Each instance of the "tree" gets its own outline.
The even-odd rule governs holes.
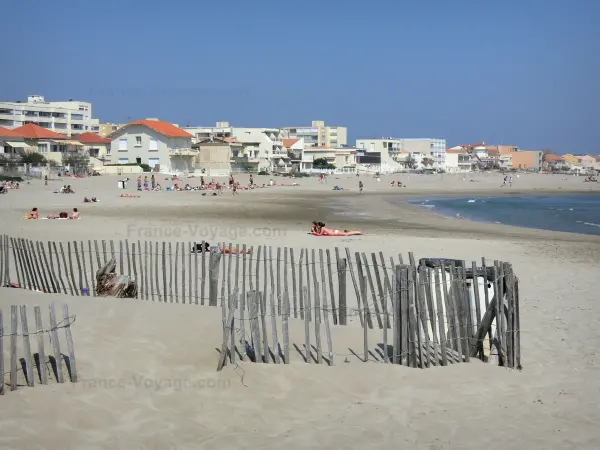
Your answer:
[[[412,154],[409,153],[406,158],[403,162],[403,165],[408,169],[415,169],[417,165],[417,163],[415,159]]]
[[[332,170],[336,168],[335,165],[329,163],[326,159],[327,158],[318,158],[314,160],[313,161],[313,168],[318,169],[328,169]]]
[[[68,155],[63,155],[62,162],[64,166],[69,166],[71,170],[76,173],[84,171],[88,169],[89,165],[89,155],[82,153],[76,153]]]
[[[21,156],[21,162],[23,163],[30,164],[34,166],[44,165],[48,162],[46,158],[43,154],[35,152],[31,152],[33,153],[23,153]]]
[[[434,163],[433,159],[429,158],[424,158],[422,161],[423,166],[427,167],[428,166],[433,166],[434,164]]]

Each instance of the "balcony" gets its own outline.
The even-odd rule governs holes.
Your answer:
[[[169,150],[169,154],[175,156],[179,155],[180,156],[194,156],[198,154],[198,151],[190,148],[170,148]]]

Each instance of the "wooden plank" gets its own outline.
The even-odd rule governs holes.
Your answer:
[[[392,274],[393,300],[392,299],[393,317],[392,331],[393,335],[393,349],[392,364],[401,364],[400,354],[401,350],[401,303],[400,299],[402,275],[401,266],[392,266],[393,271]]]
[[[339,325],[347,325],[347,275],[346,277],[347,269],[347,258],[342,258],[337,260],[338,287],[339,303]]]
[[[433,347],[433,357],[429,356],[429,364],[436,366],[439,364],[438,354],[440,354],[439,342],[437,330],[436,312],[434,306],[432,310],[432,305],[434,304],[431,283],[432,271],[423,265],[420,275],[420,284],[421,282],[424,295],[424,318],[425,322],[423,326],[427,332],[427,338],[430,340],[428,345]],[[431,328],[431,337],[429,337],[427,322],[428,320]]]
[[[338,312],[336,306],[335,293],[333,281],[333,272],[331,258],[330,250],[326,248],[326,262],[328,275],[329,287],[329,295],[331,302],[331,307],[333,322],[334,326],[338,324]],[[337,263],[336,268],[337,270]]]
[[[304,295],[303,272],[303,267],[304,249],[301,249],[299,259],[298,269],[299,275],[299,307],[300,317],[303,321],[305,317],[304,313],[305,305]]]
[[[104,258],[101,264],[99,264],[99,268],[104,266],[108,261],[107,254],[107,250],[106,241],[104,240],[101,241],[103,252],[103,256]]]
[[[289,292],[288,281],[288,247],[284,247],[283,255],[283,291],[281,292]],[[282,315],[283,313],[283,303],[282,305]],[[283,302],[283,298],[282,296],[282,300]]]
[[[55,363],[56,361],[57,380],[60,384],[64,382],[64,377],[62,367],[62,356],[60,348],[60,344],[58,336],[56,319],[54,305],[52,302],[49,307],[50,313],[51,336],[51,340],[54,351]]]
[[[232,326],[234,314],[234,309],[230,307],[227,318],[223,325],[223,337],[220,357],[217,368],[217,371],[221,371],[225,365],[227,357],[228,349],[228,340],[230,335],[230,331],[233,326]],[[228,302],[222,301],[223,305]]]
[[[233,310],[234,312],[232,319],[230,323],[230,360],[233,365],[236,361],[236,336],[235,317],[235,313],[238,309],[238,291],[237,286],[231,295],[230,310]]]
[[[185,256],[188,250],[185,242],[181,242],[181,303],[184,304],[186,303],[186,271]],[[231,295],[231,291],[229,291],[227,295]]]
[[[10,371],[10,379],[11,391],[17,390],[17,340],[18,334],[17,309],[17,305],[11,305],[11,338],[10,361],[11,368]],[[2,373],[3,378],[5,373]]]
[[[262,250],[262,246],[258,244],[257,249],[256,265],[255,278],[255,288],[257,292],[260,288],[259,280],[260,266],[260,258]]]
[[[235,251],[235,267],[234,284],[234,292],[239,290],[239,280],[240,258],[240,251],[239,244],[236,244]],[[230,254],[230,258],[233,257]],[[237,299],[237,295],[236,293],[236,297]]]
[[[73,280],[70,276],[64,249],[62,242],[59,242],[60,252],[62,258],[63,266],[65,270],[65,276],[71,295],[75,295],[75,285]],[[70,257],[70,253],[69,251],[69,255]]]
[[[219,260],[221,256],[218,252],[211,252],[209,255],[209,306],[217,306],[218,300],[218,282]]]
[[[129,240],[125,239],[124,243],[126,259],[127,261],[127,275],[131,276],[132,275],[132,271],[131,258]]]
[[[488,333],[493,321],[496,316],[496,298],[495,295],[492,299],[491,303],[489,303],[487,308],[475,334],[474,338],[477,345],[471,348],[470,352],[472,357],[476,357],[477,353],[483,353],[483,341]]]
[[[415,271],[416,310],[417,318],[417,331],[422,338],[419,344],[420,345],[421,361],[421,367],[426,368],[430,366],[430,343],[427,318],[428,318],[426,297],[425,290],[425,265],[419,270]]]
[[[388,337],[388,326],[384,326],[383,331],[383,345],[384,363],[390,363],[389,359],[388,354],[389,356]],[[388,288],[387,284],[384,284],[383,305],[384,324],[389,324],[389,318],[388,301],[387,297],[388,293]]]
[[[4,254],[5,260],[5,266],[4,264],[6,274],[5,277],[5,285],[11,285],[10,260],[9,247],[10,245],[9,238],[6,234],[5,237],[5,245],[6,250]]]
[[[455,348],[459,355],[461,355],[460,362],[463,362],[462,355],[464,355],[461,332],[461,328],[459,320],[460,314],[459,316],[457,293],[458,288],[457,283],[456,269],[451,265],[449,276],[449,292],[448,299],[450,308],[451,320],[452,320],[451,324],[455,331]],[[445,268],[442,264],[442,274],[445,275]]]
[[[359,289],[352,265],[352,259],[349,248],[345,246],[346,256],[347,256],[346,261],[347,267],[349,272],[351,276],[352,283],[356,294],[357,302],[357,307],[360,312],[361,308],[362,308],[361,303],[361,293]],[[359,319],[362,326],[364,326],[363,320],[364,320],[363,314],[359,314]]]
[[[281,315],[282,313],[282,308],[281,285],[281,247],[277,247],[276,273],[276,286],[277,308],[278,314]]]
[[[174,268],[173,279],[174,289],[174,293],[175,303],[179,303],[179,285],[178,283],[179,279],[178,275],[180,270],[179,267],[179,259],[180,243],[175,241],[175,245]],[[222,291],[222,298],[224,294]]]
[[[44,247],[44,243],[39,241],[35,244],[37,245],[38,254],[42,255],[42,266],[44,269],[42,272],[44,276],[44,280],[49,292],[56,293],[56,286],[54,282],[54,278],[52,277],[52,273],[50,270],[50,266],[48,263],[48,259],[46,255],[46,250]]]
[[[370,309],[368,304],[368,300],[367,296],[362,296],[363,293],[366,293],[361,286],[360,292],[361,294],[361,298],[359,303],[359,307],[365,312],[362,316],[367,318],[366,326],[368,326],[371,330],[373,327],[373,325],[370,313]],[[357,269],[358,279],[362,282],[364,275],[360,254],[359,252],[355,252],[356,263]],[[361,324],[365,327],[365,321]]]
[[[149,300],[155,301],[154,277],[152,273],[152,243],[148,241],[144,241],[144,271],[146,275],[146,284],[145,288],[146,292],[146,299]]]
[[[7,250],[7,246],[5,244],[5,235],[0,235],[0,287],[4,287],[6,286],[6,282],[5,278],[6,272],[4,264],[5,264],[5,254]]]
[[[132,262],[133,268],[133,276],[135,283],[136,281],[137,286],[139,286],[139,282],[137,273],[136,252],[136,244],[132,242],[131,247]],[[140,294],[138,289],[138,291],[136,294],[136,298],[140,298]],[[96,278],[93,274],[92,279]]]
[[[270,262],[272,259],[272,255],[268,256],[266,244],[263,247],[264,258],[263,259],[263,268],[264,272],[263,287],[262,297],[265,304],[266,305],[268,301],[269,297],[268,296],[268,276],[267,267],[268,263],[267,258]]]
[[[504,312],[504,275],[502,267],[497,260],[495,262],[496,271],[498,282],[498,295],[497,297],[499,310],[496,319],[498,327],[498,335],[497,337],[501,351],[500,360],[502,366],[507,366],[506,338],[506,334],[505,330],[506,326],[505,322],[506,318]]]
[[[51,278],[47,273],[49,269],[48,266],[47,261],[45,261],[45,255],[41,252],[40,241],[35,241],[35,247],[37,258],[36,258],[39,262],[39,275],[40,277],[46,293],[53,293],[54,291],[52,287],[50,282]],[[2,275],[0,272],[0,278]]]
[[[319,286],[325,287],[326,280],[325,273],[324,260],[324,256],[323,249],[319,249],[319,261],[321,281],[319,285],[315,286],[315,290],[319,290]],[[327,296],[327,292],[326,288],[322,290],[322,301],[324,304]],[[324,311],[325,310],[321,309],[319,316],[322,317],[324,312]]]
[[[401,280],[400,303],[400,316],[401,322],[400,335],[401,343],[400,347],[401,361],[401,365],[409,366],[410,361],[409,358],[409,345],[408,322],[409,307],[408,300],[408,295],[409,285],[408,274],[409,270],[408,266],[401,266]]]
[[[81,249],[81,258],[83,270],[83,277],[84,287],[87,291],[87,296],[91,296],[90,290],[86,260],[85,255],[85,249],[83,241],[80,241]]]
[[[199,305],[199,285],[198,280],[199,276],[198,263],[198,253],[199,255],[198,247],[198,243],[194,241],[193,245],[194,253],[194,293],[195,305]],[[245,300],[245,291],[243,294]],[[201,248],[203,249],[204,247],[202,244]],[[164,261],[163,263],[163,269],[164,267]],[[163,270],[163,276],[164,274],[164,268]],[[191,287],[190,290],[191,293]]]
[[[67,304],[63,304],[63,316],[66,341],[67,341],[67,348],[69,355],[69,362],[71,378],[71,382],[77,382],[78,380],[74,348],[72,335],[71,328],[70,329],[72,323]]]
[[[34,241],[30,240],[28,242],[31,256],[32,256],[34,271],[37,281],[39,287],[42,291],[47,293],[50,292],[50,288],[44,281],[42,274],[44,273],[43,269],[43,265],[35,246]]]
[[[368,327],[365,325],[363,325],[363,330],[364,356],[364,362],[368,362],[369,357],[368,332]],[[360,283],[361,293],[363,300],[363,305],[365,305],[364,301],[367,295],[367,281],[365,276],[361,275],[359,270],[359,277]],[[363,324],[369,324],[369,311],[366,307],[361,310],[364,316]],[[357,265],[360,261],[357,257]]]
[[[72,282],[72,284],[76,293],[75,295],[80,296],[82,293],[82,289],[81,285],[78,285],[76,281],[73,266],[73,262],[71,246],[71,242],[67,242],[68,260],[69,266],[69,270],[70,278]]]
[[[67,287],[62,276],[61,270],[61,266],[59,254],[57,247],[56,242],[51,242],[54,252],[55,257],[56,255],[57,269],[57,277],[61,284],[62,288],[62,292],[67,295]],[[50,247],[50,241],[49,243],[49,249]],[[64,257],[64,252],[63,254],[63,259]]]
[[[416,368],[420,365],[422,361],[420,353],[422,348],[421,345],[421,341],[416,319],[415,296],[415,289],[416,285],[415,274],[416,269],[414,265],[411,265],[408,269],[408,282],[407,286],[408,292],[408,321],[409,329],[408,327],[409,345],[409,366]]]
[[[275,287],[276,283],[274,278],[273,261],[273,257],[272,246],[269,246],[268,251],[269,249],[269,268],[270,282],[270,286],[271,290],[269,295],[269,299],[271,299],[277,303],[277,311],[279,315],[281,313],[280,306],[280,298],[275,299]],[[275,315],[273,310],[272,314]],[[266,276],[266,271],[265,274]]]
[[[482,258],[482,271],[486,278],[484,293],[485,306],[487,311],[490,302],[489,295],[489,290],[488,286],[493,288],[493,283],[489,283],[487,280],[487,275],[488,271],[485,258]],[[489,335],[488,333],[489,339],[489,345],[490,351],[493,347],[493,331],[490,327]]]
[[[80,257],[78,249],[78,245],[77,241],[73,241],[73,247],[75,255],[75,257],[77,265],[77,269],[79,274],[79,290],[78,295],[84,295],[84,290],[83,271]],[[83,253],[82,256],[83,258]]]
[[[34,312],[36,328],[36,334],[38,351],[39,373],[41,383],[45,385],[48,383],[48,378],[46,362],[46,357],[44,345],[44,340],[45,332],[42,321],[41,311],[39,306],[34,306]],[[0,345],[0,354],[2,354],[2,345]],[[2,324],[1,315],[0,317],[0,327]],[[0,373],[3,373],[3,370],[0,366]],[[0,335],[0,340],[2,339]]]
[[[18,244],[14,238],[10,238],[13,256],[15,263],[16,274],[17,278],[17,282],[20,287],[24,287],[25,283],[24,278],[24,274],[22,262],[20,257],[20,253],[18,251]]]
[[[26,274],[28,281],[28,285],[30,290],[39,290],[34,276],[34,272],[29,253],[26,239],[20,239],[21,244],[20,246],[23,257],[25,264]]]
[[[148,274],[149,282],[149,294],[150,298],[153,302],[157,300],[157,291],[156,286],[158,284],[158,280],[156,275],[154,272],[153,264],[154,258],[153,243],[150,241],[148,241],[148,247],[146,257],[146,270]],[[159,296],[158,300],[160,300]]]
[[[4,377],[5,373],[4,360],[4,328],[3,313],[0,307],[0,377],[1,375],[0,384],[0,395],[5,395],[5,386]]]
[[[382,282],[380,274],[380,266],[378,263],[377,257],[375,253],[372,253],[371,256],[372,257],[373,269],[375,276],[379,298],[378,299],[381,304],[382,312],[382,318],[385,313],[383,306],[384,301],[383,299],[384,291]],[[385,319],[382,326],[386,328],[389,327],[389,324]],[[384,273],[386,272],[385,267],[381,267]]]
[[[262,361],[261,342],[260,331],[258,323],[258,297],[256,291],[251,290],[248,294],[247,298],[249,305],[250,324],[251,328],[252,340],[253,351],[255,356],[255,363],[261,363]]]
[[[273,338],[273,346],[274,360],[276,364],[280,364],[279,343],[277,331],[277,323],[276,304],[275,306],[276,301],[274,297],[275,295],[273,288],[270,294],[270,308],[271,322]]]
[[[242,310],[245,309],[246,293],[246,283],[247,273],[246,269],[247,263],[247,248],[246,244],[243,244],[242,249],[243,256],[242,257],[242,294],[241,298]],[[244,334],[244,338],[245,340],[245,336]]]
[[[521,360],[520,337],[520,309],[519,286],[519,281],[517,277],[515,277],[514,285],[515,313],[515,365],[518,370],[522,370]]]
[[[379,329],[383,329],[383,324],[379,307],[379,303],[372,278],[368,260],[365,252],[361,253],[363,266],[363,270],[366,274],[369,287],[371,292],[373,305]]]
[[[453,316],[449,288],[449,284],[447,278],[446,268],[443,262],[440,269],[440,275],[442,283],[442,292],[445,310],[446,321],[448,328],[448,332],[446,346],[454,350],[457,350],[457,339],[456,335],[457,331],[457,327],[455,327],[454,317]]]
[[[463,261],[462,267],[458,267],[457,269],[459,292],[461,297],[460,304],[462,308],[461,314],[463,318],[464,333],[463,336],[463,353],[465,357],[465,362],[470,362],[470,358],[471,338],[473,334],[472,322],[471,307],[466,282],[465,262]]]
[[[21,304],[20,309],[21,324],[22,332],[24,353],[25,353],[26,376],[28,385],[32,387],[35,385],[35,382],[33,374],[33,361],[30,344],[27,316],[27,307]],[[2,372],[2,376],[4,375]]]
[[[222,309],[224,312],[223,305],[228,303],[228,299],[225,297],[227,278],[227,264],[229,255],[224,252],[221,254],[222,264],[222,270],[223,276],[221,286],[221,293],[220,298]],[[215,249],[215,252],[220,252],[220,245],[219,249]],[[225,249],[225,243],[222,243],[223,249]]]
[[[316,265],[317,267],[316,253],[314,248],[311,252],[312,260],[311,268],[312,270],[312,284],[308,283],[307,284],[309,296],[310,296],[310,287],[312,286],[314,291],[318,291],[319,285],[317,278]],[[314,313],[315,321],[318,313],[320,321],[320,312],[315,306]],[[315,305],[316,305],[316,293],[315,295]]]
[[[507,353],[508,367],[513,368],[515,367],[515,320],[514,297],[514,282],[511,265],[505,262],[503,265],[506,282],[506,296],[508,304],[507,329]]]
[[[205,304],[206,293],[205,289],[206,283],[205,284],[206,278],[206,261],[205,263],[206,257],[206,244],[203,240],[201,244],[202,245],[201,256],[201,271],[202,275],[201,284],[201,305]],[[210,257],[209,259],[209,265],[210,263]]]
[[[440,269],[435,269],[434,277],[435,283],[436,304],[437,316],[437,321],[439,329],[440,349],[442,360],[442,366],[447,366],[448,362],[448,354],[447,337],[445,325],[445,320],[443,299],[441,291],[440,278]],[[428,269],[428,277],[431,283],[432,277],[432,269]]]
[[[290,259],[292,275],[292,294],[293,304],[294,318],[298,318],[298,287],[296,277],[296,268],[294,254],[294,249],[290,247]],[[301,284],[299,289],[301,290]],[[302,303],[300,300],[300,304]],[[302,250],[301,253],[302,255]]]
[[[289,324],[290,308],[289,293],[286,287],[283,294],[282,330],[283,338],[284,364],[290,364],[289,349],[290,349],[289,342]]]
[[[162,242],[161,257],[161,264],[162,280],[162,284],[163,302],[167,302],[168,297],[167,288],[167,275],[166,252],[166,242],[164,241]]]
[[[315,322],[314,320],[315,335],[317,354],[317,364],[322,364],[323,360],[320,328],[321,322],[321,307],[319,291],[319,285],[315,276],[314,278],[314,285],[315,307]],[[314,267],[314,249],[313,251],[313,269]]]
[[[162,291],[160,287],[159,268],[159,245],[158,241],[155,242],[154,261],[154,275],[156,287],[155,297],[156,301],[160,302],[162,295]]]
[[[240,329],[241,357],[242,361],[246,361],[247,349],[245,323],[246,296],[245,287],[242,291],[242,294],[240,298],[240,309],[239,307],[240,315]],[[244,269],[245,267],[245,259],[244,261]],[[245,251],[245,244],[244,249]]]
[[[168,244],[168,248],[169,270],[169,303],[173,303],[174,299],[173,298],[173,260],[172,244],[170,241]]]
[[[116,261],[116,256],[114,247],[114,243],[113,240],[111,240],[109,241],[110,245],[111,259],[114,258],[115,258]]]
[[[310,307],[304,311],[305,317],[307,314],[310,322],[312,320],[312,304],[310,294],[311,288],[310,275],[309,264],[310,266],[309,259],[309,253],[307,248],[304,249],[305,260],[306,280],[306,290],[305,292],[308,297],[308,304]]]
[[[119,273],[120,275],[124,274],[124,250],[123,241],[119,239]]]
[[[305,334],[305,354],[306,362],[310,364],[312,363],[311,349],[310,338],[310,322],[309,315],[308,311],[310,311],[310,301],[307,290],[307,286],[302,286],[302,294],[301,298],[304,302],[304,306],[303,310],[307,312],[304,314]]]
[[[329,365],[332,366],[334,365],[334,356],[332,340],[331,329],[329,319],[329,307],[326,295],[324,295],[323,300],[323,320],[325,325],[325,329],[327,344],[327,356],[329,361]],[[325,282],[322,282],[323,292],[326,292]]]
[[[473,276],[472,283],[474,295],[475,309],[476,319],[475,328],[479,329],[481,322],[481,308],[480,304],[479,281],[479,277],[477,277],[477,265],[474,260],[472,263],[472,268]],[[487,280],[487,275],[484,271],[485,276],[485,280]],[[483,361],[484,356],[482,352],[481,357]],[[475,341],[474,344],[478,344]]]
[[[260,309],[261,317],[262,334],[263,342],[263,362],[268,364],[270,361],[268,337],[267,331],[266,316],[266,304],[267,300],[263,293],[258,292],[258,300]],[[266,250],[264,255],[266,256]],[[265,261],[266,264],[266,257]]]
[[[36,267],[37,260],[33,251],[32,241],[24,238],[24,247],[29,267],[30,265],[30,276],[33,281],[34,288],[39,291],[45,291],[43,286],[38,278],[39,271]]]
[[[94,249],[96,257],[97,263],[96,267],[100,268],[101,267],[102,267],[98,242],[97,240],[94,240]],[[95,278],[95,273],[92,273],[93,277]]]
[[[142,249],[141,242],[142,241],[138,240],[138,255],[137,253],[138,258],[140,274],[139,293],[139,299],[147,299],[147,275],[144,263],[144,252]]]

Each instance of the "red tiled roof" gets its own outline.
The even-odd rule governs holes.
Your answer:
[[[481,141],[482,142],[477,142],[471,145],[471,147],[476,147],[485,146],[485,142]]]
[[[15,131],[15,130],[2,127],[0,127],[0,136],[7,137],[23,137],[20,133],[16,132]]]
[[[562,156],[554,154],[549,154],[551,153],[544,155],[544,161],[549,162],[563,161],[564,159]]]
[[[299,139],[283,139],[283,147],[285,148],[289,148],[299,141]]]
[[[107,138],[103,137],[91,132],[87,132],[81,134],[77,136],[77,140],[82,143],[87,144],[110,144],[111,140]]]
[[[227,137],[223,137],[222,140],[227,143],[241,143],[241,142],[233,138]]]
[[[70,138],[62,134],[57,133],[34,124],[27,124],[12,130],[19,133],[19,135],[27,139],[58,139],[67,140]]]
[[[179,128],[168,122],[151,120],[137,120],[127,125],[142,125],[147,127],[163,135],[168,137],[172,137],[193,138],[191,134]]]
[[[446,153],[459,154],[466,154],[467,152],[466,150],[460,149],[448,149],[447,148]]]

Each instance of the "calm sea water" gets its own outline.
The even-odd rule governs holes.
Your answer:
[[[411,203],[429,208],[440,213],[467,219],[525,227],[586,234],[600,235],[600,195],[592,194],[588,195],[538,196],[522,196],[475,198],[448,198],[411,201]]]

